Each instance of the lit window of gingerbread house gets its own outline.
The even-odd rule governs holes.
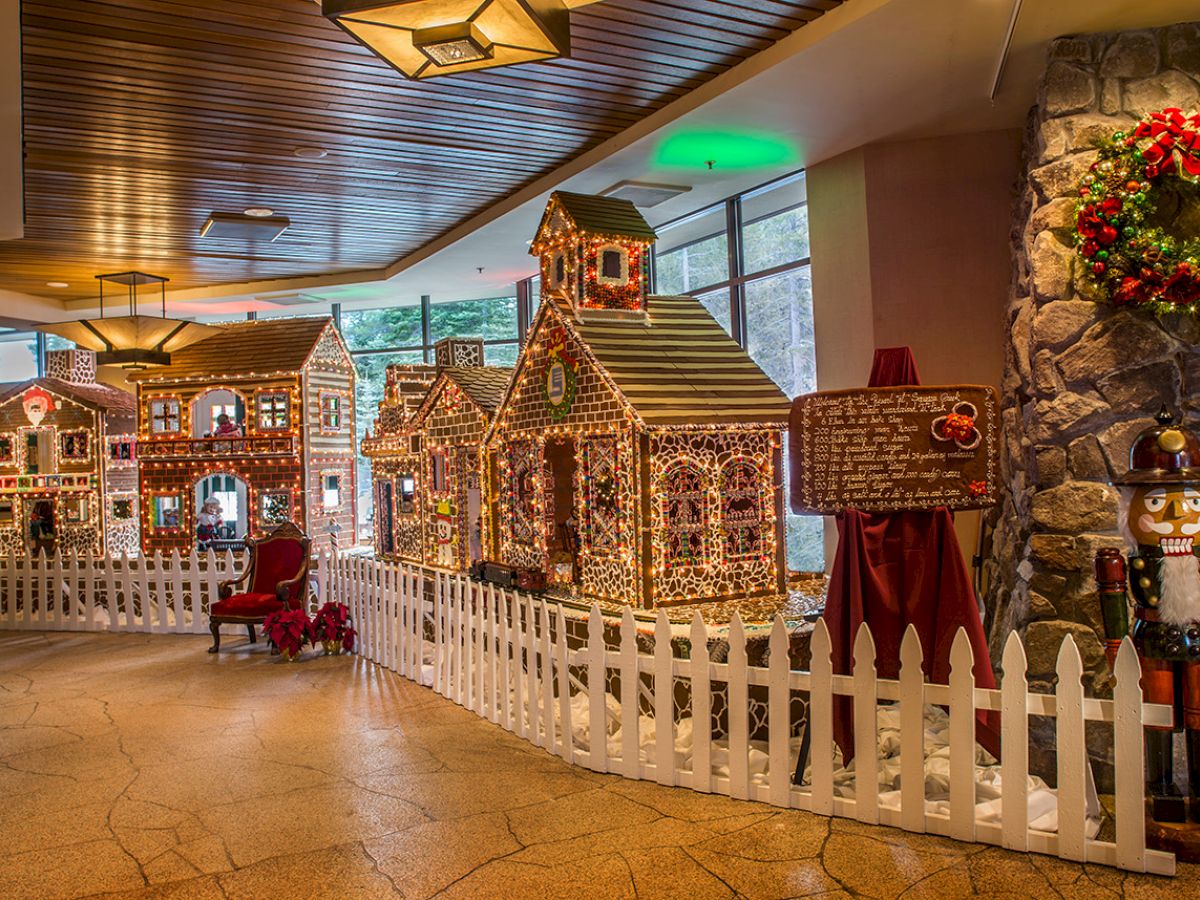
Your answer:
[[[355,533],[355,453],[351,398],[354,394],[354,368],[348,352],[330,317],[303,317],[224,324],[220,334],[174,352],[169,365],[130,374],[138,390],[140,479],[142,499],[142,543],[145,551],[238,548],[246,535],[260,535],[281,522],[294,521],[315,539],[339,531]],[[210,513],[199,520],[207,502]]]
[[[657,236],[631,202],[623,200],[559,191],[552,194],[530,249],[531,253],[540,257],[543,293],[565,300],[577,312],[601,311],[644,315],[647,271],[649,248]]]
[[[545,294],[507,393],[486,438],[485,459],[491,502],[490,558],[506,566],[542,573],[550,585],[583,596],[649,606],[781,593],[785,583],[781,440],[790,405],[784,395],[694,297],[646,296],[643,266],[653,233],[627,201],[560,194],[552,196],[536,240],[544,278],[562,254],[582,260],[580,281]],[[628,281],[621,287],[604,285],[603,278],[620,279],[628,271]]]
[[[138,551],[137,444],[135,434],[136,406],[132,394],[96,381],[95,354],[82,349],[47,353],[47,377],[0,386],[0,554],[24,555],[28,553],[118,554]]]

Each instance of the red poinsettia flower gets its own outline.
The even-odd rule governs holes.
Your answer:
[[[345,604],[331,601],[324,604],[315,615],[313,621],[313,630],[315,640],[341,643],[348,651],[353,645],[353,637],[355,632],[352,627],[348,608]],[[349,647],[346,643],[347,634],[351,635]]]
[[[1087,240],[1082,244],[1081,253],[1086,257],[1092,257],[1100,248],[1098,243],[1094,240]]]
[[[1107,216],[1112,216],[1122,212],[1123,204],[1119,197],[1107,197],[1100,205],[1100,211]]]
[[[1119,233],[1115,227],[1105,224],[1099,231],[1095,239],[1101,246],[1109,246],[1117,240]]]
[[[298,654],[303,647],[311,642],[312,634],[312,624],[306,613],[299,609],[284,609],[269,615],[264,619],[263,630],[272,646],[279,651],[293,656]]]
[[[968,483],[967,488],[968,495],[973,498],[979,498],[987,495],[989,491],[987,481],[985,480],[976,480]]]

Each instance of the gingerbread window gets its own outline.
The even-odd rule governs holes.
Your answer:
[[[259,431],[281,431],[290,428],[290,393],[286,391],[265,391],[257,394],[256,400],[257,406],[257,423]]]
[[[179,398],[169,397],[152,398],[149,405],[150,423],[151,432],[155,434],[177,434],[181,432],[180,409]]]
[[[703,472],[695,465],[687,461],[677,461],[663,473],[660,500],[664,532],[663,567],[698,566],[705,563],[707,551],[708,500]]]

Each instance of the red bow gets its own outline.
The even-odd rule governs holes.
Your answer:
[[[1140,148],[1148,169],[1147,175],[1157,174],[1173,163],[1181,177],[1200,178],[1200,114],[1185,116],[1179,108],[1167,108],[1162,111],[1150,114],[1149,121],[1140,122],[1134,133],[1136,138],[1147,139]]]

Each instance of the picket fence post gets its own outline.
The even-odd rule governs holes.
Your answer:
[[[876,650],[872,636],[864,620],[859,626],[853,649],[855,805],[855,817],[862,822],[876,825],[879,821],[877,676],[875,666]]]
[[[791,770],[789,744],[791,730],[789,673],[789,640],[786,627],[781,615],[776,614],[769,641],[768,682],[769,765],[769,801],[772,805],[786,807],[790,805]]]
[[[622,775],[632,779],[641,778],[640,747],[639,685],[641,676],[639,670],[636,625],[632,609],[628,607],[623,611],[620,629],[619,664],[621,699]]]
[[[730,794],[735,799],[749,799],[748,686],[748,660],[743,623],[739,612],[735,610],[729,628],[728,638],[729,642],[726,686],[728,727]]]
[[[557,627],[559,639],[556,648],[558,667],[558,678],[561,742],[559,751],[562,758],[570,763],[574,764],[574,738],[570,686],[570,677],[568,661],[568,646],[566,617],[562,607],[559,603],[556,609]]]
[[[690,629],[690,681],[692,701],[692,724],[693,742],[692,765],[692,789],[709,794],[712,790],[711,745],[712,733],[711,710],[711,677],[710,673],[707,628],[700,613],[696,612],[693,617]]]
[[[589,768],[599,772],[608,772],[607,755],[606,694],[606,667],[603,618],[599,606],[593,603],[588,618],[588,638],[587,653],[589,713]]]
[[[924,745],[924,689],[923,652],[915,626],[910,623],[906,628],[900,651],[900,666],[901,816],[901,828],[913,832],[925,832]]]
[[[675,785],[675,740],[673,671],[671,626],[665,610],[659,608],[656,620],[653,662],[654,668],[655,762],[655,780],[660,784],[670,786]]]
[[[1139,660],[1131,638],[1127,636],[1121,642],[1115,665],[1116,685],[1114,689],[1114,736],[1116,857],[1118,867],[1138,871],[1145,870],[1145,843],[1143,785],[1144,735],[1142,725],[1143,692],[1140,685],[1141,669]]]
[[[1082,862],[1085,858],[1085,773],[1088,763],[1084,739],[1083,691],[1082,682],[1082,661],[1072,636],[1068,634],[1060,646],[1056,667],[1058,681],[1056,692],[1057,763],[1058,785],[1058,851],[1061,858]]]
[[[1006,642],[1002,658],[1003,681],[1001,686],[1002,818],[1002,846],[1008,849],[1023,852],[1028,851],[1028,728],[1027,661],[1023,645],[1016,632],[1011,632]]]
[[[949,679],[950,697],[950,786],[950,836],[973,843],[975,837],[975,728],[976,716],[974,702],[973,651],[965,629],[959,626],[952,644],[950,656],[951,670]]]
[[[831,640],[824,619],[818,619],[810,640],[810,665],[809,728],[811,732],[810,749],[810,808],[813,813],[829,816],[833,815],[833,794],[832,675]]]
[[[539,600],[541,635],[540,649],[542,684],[542,699],[544,730],[544,739],[542,745],[548,752],[554,753],[557,741],[556,727],[554,711],[554,693],[553,660],[551,653],[551,639],[550,616],[548,605],[544,600]]]

